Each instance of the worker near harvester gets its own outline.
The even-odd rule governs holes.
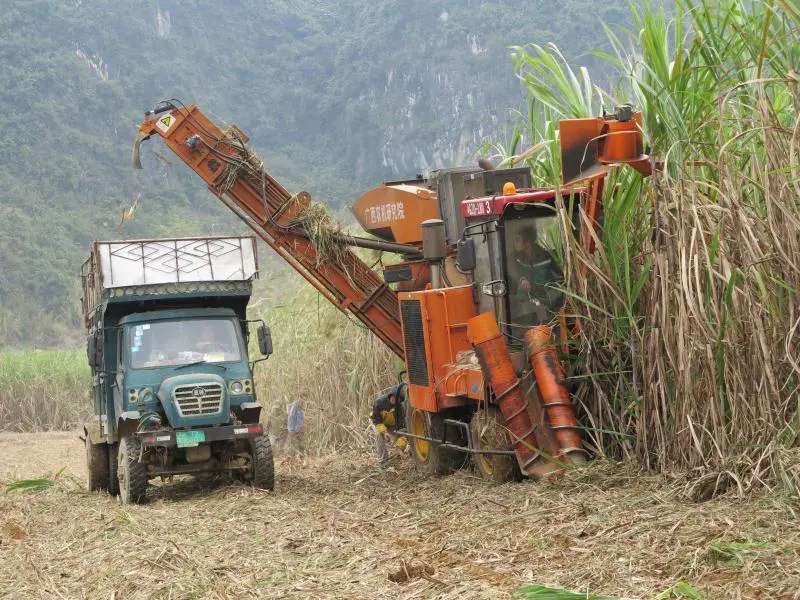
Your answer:
[[[288,416],[284,406],[279,400],[276,400],[268,417],[267,426],[268,433],[273,451],[277,454],[281,453],[284,449],[284,445],[287,439],[288,433]]]
[[[288,456],[302,457],[305,453],[304,428],[304,413],[305,397],[302,396],[289,405],[287,412],[287,437],[286,444],[287,448],[286,452]]]
[[[408,439],[404,436],[398,436],[393,432],[402,427],[402,416],[398,401],[402,383],[394,386],[376,399],[371,415],[371,427],[375,434],[376,449],[380,464],[385,465],[389,457],[389,448],[391,444],[401,451],[405,451]]]

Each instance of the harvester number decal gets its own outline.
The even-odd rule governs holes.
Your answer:
[[[476,201],[466,201],[463,203],[465,216],[468,217],[487,216],[493,214],[492,203],[490,200],[478,200]]]

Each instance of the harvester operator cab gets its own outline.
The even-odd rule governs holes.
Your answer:
[[[520,192],[462,201],[462,212],[466,223],[459,246],[458,263],[473,266],[472,273],[478,295],[480,312],[492,311],[498,316],[501,327],[512,345],[524,338],[525,330],[532,326],[552,322],[566,302],[561,287],[564,277],[562,268],[563,246],[561,230],[555,207],[555,191],[551,190],[524,190]],[[461,247],[469,256],[461,255]]]

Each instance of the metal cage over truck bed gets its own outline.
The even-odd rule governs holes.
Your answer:
[[[94,243],[90,255],[81,267],[82,300],[85,323],[88,328],[96,311],[107,303],[146,300],[148,296],[173,294],[188,295],[250,295],[252,281],[258,274],[256,240],[254,236],[239,237],[214,237],[147,240],[101,241]]]

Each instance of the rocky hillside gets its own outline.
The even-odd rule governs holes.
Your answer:
[[[555,41],[571,57],[580,57],[604,41],[600,19],[618,24],[626,13],[624,0],[598,5],[587,0],[486,2],[477,0],[230,0],[213,4],[195,0],[5,0],[0,23],[0,346],[69,343],[77,320],[77,269],[92,239],[214,233],[242,229],[183,167],[166,163],[147,151],[144,174],[130,169],[130,149],[141,114],[161,99],[174,97],[198,104],[218,118],[237,123],[246,131],[274,174],[292,189],[303,188],[334,206],[346,205],[377,180],[416,173],[422,169],[474,161],[479,144],[502,136],[510,110],[523,106],[525,98],[511,66],[509,45]],[[121,210],[136,206],[134,219],[120,226]]]

